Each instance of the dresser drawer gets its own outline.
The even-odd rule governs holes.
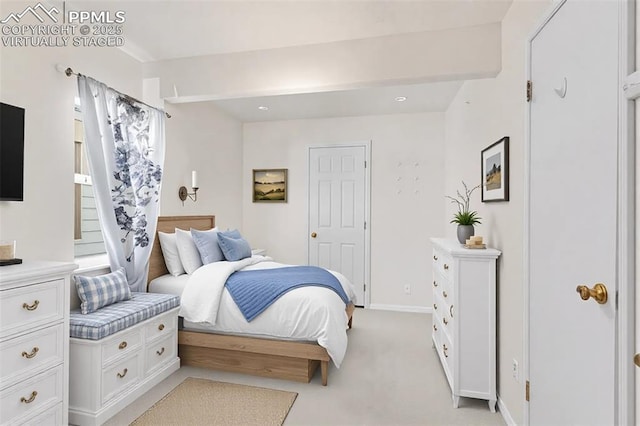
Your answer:
[[[434,248],[433,253],[433,271],[440,273],[444,277],[450,279],[453,275],[453,258],[448,254]]]
[[[118,357],[134,352],[142,345],[142,328],[137,327],[131,331],[124,330],[110,337],[104,342],[102,344],[102,355],[103,367]]]
[[[102,399],[102,403],[106,404],[108,400],[117,394],[123,391],[130,386],[138,382],[141,378],[141,353],[139,351],[116,363],[102,372],[102,387],[101,391]]]
[[[31,375],[43,369],[62,363],[64,358],[64,327],[62,323],[52,327],[48,327],[32,333],[11,339],[0,343],[0,388],[11,383],[22,376]]]
[[[168,361],[174,360],[176,356],[177,346],[175,335],[169,335],[164,338],[146,346],[145,363],[145,375],[147,375],[153,370]]]
[[[439,344],[436,348],[441,358],[443,367],[450,385],[451,387],[453,384],[453,372],[452,367],[453,363],[454,351],[453,345],[448,338],[445,332],[439,334]]]
[[[11,423],[20,423],[49,406],[53,406],[62,402],[63,388],[63,367],[59,366],[8,388],[0,393],[0,424]]]
[[[151,318],[145,326],[145,338],[147,342],[175,334],[177,326],[177,310],[172,310],[172,311],[164,313],[155,317]]]
[[[61,403],[47,410],[43,413],[26,421],[23,425],[26,426],[46,426],[63,425],[63,404]]]
[[[63,319],[65,302],[64,297],[64,279],[59,279],[0,292],[0,338],[15,333],[31,329],[37,326]]]

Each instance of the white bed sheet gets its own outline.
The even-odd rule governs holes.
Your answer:
[[[348,320],[344,303],[338,294],[332,290],[324,287],[307,286],[294,289],[286,293],[251,322],[247,322],[225,287],[220,299],[215,325],[184,320],[184,328],[201,331],[226,333],[308,341],[314,341],[325,348],[336,366],[340,367],[347,349],[347,336],[346,332]],[[191,275],[183,275],[176,277],[166,275],[155,279],[149,284],[149,291],[154,292],[181,295],[188,284]],[[263,269],[290,266],[272,261],[266,257],[260,262],[246,267],[241,270]],[[341,274],[330,271],[337,277],[350,299],[355,301],[355,292],[351,283]]]

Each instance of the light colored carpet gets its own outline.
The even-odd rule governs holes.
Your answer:
[[[176,425],[282,425],[297,396],[297,393],[244,385],[220,382],[189,377],[132,423],[137,426]]]
[[[309,384],[184,366],[109,420],[105,426],[126,426],[188,377],[194,377],[295,392],[299,394],[285,421],[284,426],[346,426],[356,425],[379,426],[419,425],[438,426],[505,426],[501,413],[491,413],[485,400],[461,398],[459,409],[453,408],[450,388],[431,341],[431,314],[425,314],[356,309],[352,330],[348,330],[349,340],[347,353],[340,370],[330,363],[327,387],[321,385],[321,376],[319,370]],[[521,416],[514,412],[516,424]]]

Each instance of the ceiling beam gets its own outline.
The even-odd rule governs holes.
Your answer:
[[[472,27],[404,34],[372,38],[283,48],[195,57],[144,63],[144,78],[160,78],[160,97],[169,102],[177,103],[249,97],[331,91],[383,86],[494,77],[501,69],[501,31],[500,22]]]

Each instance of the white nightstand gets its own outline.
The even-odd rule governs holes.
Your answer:
[[[266,249],[258,248],[254,248],[256,249],[252,249],[252,255],[259,255],[266,256]]]

